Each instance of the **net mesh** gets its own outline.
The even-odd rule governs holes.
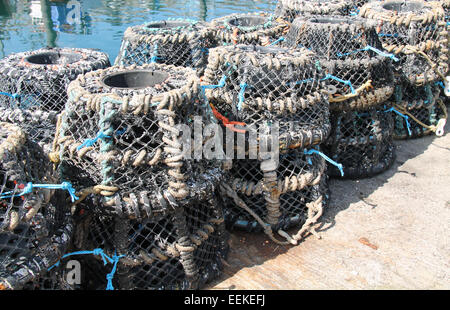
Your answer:
[[[218,46],[235,44],[258,45],[267,45],[272,43],[285,33],[288,29],[288,24],[281,18],[265,12],[257,12],[253,13],[241,13],[233,14],[211,20],[211,25],[215,32],[216,42]]]
[[[262,125],[271,126],[276,123],[279,127],[280,150],[318,144],[325,139],[329,132],[329,109],[326,97],[320,90],[319,80],[321,73],[316,64],[313,54],[309,51],[296,49],[292,50],[276,47],[267,47],[243,45],[220,47],[211,50],[208,64],[202,84],[215,116],[226,128],[239,132],[242,127],[246,135],[256,130]]]
[[[357,17],[321,16],[300,17],[294,20],[283,44],[289,47],[301,47],[309,49],[316,53],[317,57],[320,61],[321,68],[326,74],[321,80],[329,94],[330,110],[334,111],[351,110],[363,110],[386,101],[392,95],[394,87],[394,81],[391,60],[393,56],[384,52],[375,30],[375,24],[367,20]]]
[[[273,171],[263,171],[262,162],[257,160],[237,160],[233,162],[233,167],[228,171],[226,179],[229,185],[252,211],[264,221],[271,225],[274,231],[286,230],[292,227],[302,226],[307,221],[310,204],[324,204],[326,200],[327,189],[325,169],[326,165],[324,159],[318,156],[305,155],[302,149],[297,149],[281,155],[279,164]],[[242,208],[231,198],[226,195],[221,195],[224,202],[226,224],[228,229],[241,229],[258,232],[264,229],[252,215]]]
[[[363,111],[333,112],[331,117],[332,127],[332,131],[329,138],[323,146],[325,153],[329,155],[332,159],[342,164],[344,168],[344,177],[356,179],[370,177],[380,173],[388,169],[395,159],[395,148],[393,144],[393,131],[394,125],[393,116],[389,110],[389,103]],[[336,167],[329,165],[329,175],[333,177],[341,177],[340,171]]]
[[[440,90],[435,84],[427,84],[423,86],[416,86],[412,84],[407,80],[404,80],[396,86],[395,94],[391,99],[397,111],[404,115],[393,112],[395,122],[394,139],[418,138],[432,133],[431,126],[437,126],[440,119],[446,119],[446,115],[443,106],[437,104]]]
[[[443,75],[448,71],[448,34],[446,30],[446,24],[444,21],[444,11],[438,2],[426,2],[419,0],[405,2],[393,0],[384,2],[376,1],[370,2],[363,6],[360,11],[360,16],[376,20],[378,24],[377,31],[379,37],[384,47],[388,52],[393,53],[400,59],[395,64],[395,69],[398,74],[402,74],[410,80],[410,82],[419,86],[436,80],[443,79]]]
[[[0,96],[1,120],[13,122],[23,127],[30,139],[37,142],[46,150],[51,142],[56,123],[56,114],[62,111],[67,98],[66,91],[68,84],[80,74],[109,66],[109,60],[106,54],[92,50],[86,49],[58,48],[49,49],[45,48],[34,51],[13,54],[0,61]]]
[[[295,18],[302,16],[315,15],[349,15],[354,9],[355,3],[359,3],[359,1],[330,0],[279,0],[275,11],[275,15],[281,16],[291,23]]]
[[[53,264],[66,249],[70,241],[73,225],[70,219],[70,214],[66,204],[67,197],[60,192],[55,192],[45,189],[32,189],[26,194],[25,189],[29,182],[36,183],[54,183],[50,166],[41,148],[33,142],[28,140],[25,133],[18,126],[8,123],[0,123],[0,157],[2,161],[0,167],[0,174],[2,182],[0,196],[0,288],[5,289],[21,289],[30,282],[39,281],[39,277]]]
[[[128,28],[124,35],[121,48],[115,63],[117,65],[129,66],[134,64],[139,66],[144,64],[157,63],[186,67],[190,67],[197,70],[199,76],[201,76],[206,65],[208,54],[208,49],[214,46],[215,42],[214,33],[209,24],[186,19],[171,19],[160,21],[152,21],[145,24]]]

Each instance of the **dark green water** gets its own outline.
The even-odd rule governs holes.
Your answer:
[[[0,58],[15,52],[19,52],[36,49],[47,46],[56,47],[69,47],[92,48],[98,49],[109,54],[111,61],[115,59],[119,50],[123,33],[127,27],[144,23],[153,20],[160,20],[170,18],[188,18],[208,21],[214,18],[237,12],[272,11],[275,7],[277,1],[271,0],[251,1],[240,0],[228,1],[220,0],[216,1],[200,0],[181,1],[169,0],[156,0],[152,1],[138,0],[52,0],[0,0]]]

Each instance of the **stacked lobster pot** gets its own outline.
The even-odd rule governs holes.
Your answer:
[[[420,0],[408,1],[393,1],[371,2],[363,6],[360,11],[360,16],[377,21],[377,33],[385,49],[400,59],[394,65],[396,80],[396,95],[392,97],[394,108],[392,113],[396,119],[396,131],[405,131],[399,136],[406,137],[417,137],[417,131],[406,130],[411,126],[408,122],[414,122],[421,126],[426,125],[420,132],[425,133],[435,132],[442,135],[446,119],[446,113],[439,112],[437,117],[430,111],[438,111],[435,92],[439,92],[435,85],[445,83],[449,65],[448,58],[448,34],[446,24],[444,20],[444,11],[439,2],[425,2]],[[428,99],[426,103],[420,94],[429,93],[430,89],[433,95],[427,95]],[[411,104],[412,101],[420,101],[424,104]],[[410,97],[416,93],[419,97]],[[397,124],[402,124],[402,128],[397,127]],[[426,116],[427,120],[421,117]]]
[[[60,288],[56,286],[50,286],[42,281],[49,267],[58,261],[59,257],[64,253],[69,245],[73,230],[73,225],[70,215],[69,205],[63,192],[54,189],[67,189],[73,194],[70,184],[56,185],[49,162],[39,145],[29,140],[23,130],[14,124],[0,122],[0,175],[1,179],[0,198],[0,290],[10,289],[37,288]],[[56,281],[50,281],[50,285],[56,284]]]
[[[215,43],[214,33],[208,23],[185,19],[169,19],[160,21],[152,21],[145,24],[131,27],[125,31],[120,51],[118,56],[115,61],[115,65],[122,65],[126,66],[135,65],[140,65],[152,63],[159,63],[191,68],[197,70],[199,76],[202,75],[207,63],[208,51]]]
[[[449,57],[449,62],[450,60],[449,54],[450,46],[450,34],[449,30],[450,22],[450,0],[441,0],[438,2],[440,2],[444,10],[444,19],[446,28],[448,33],[447,40],[447,57]],[[446,78],[445,84],[438,82],[437,84],[442,87],[441,88],[441,99],[447,104],[447,106],[450,101],[448,97],[450,96],[450,89],[444,85],[450,85],[450,77],[449,79],[447,75]]]
[[[295,18],[304,16],[315,15],[339,15],[346,16],[351,14],[355,9],[355,8],[360,1],[332,0],[279,0],[276,7],[275,15],[282,17],[289,22],[293,22]]]
[[[74,241],[75,252],[66,254],[63,259],[73,256],[80,257],[87,272],[83,273],[81,283],[87,285],[89,289],[175,289],[200,288],[208,281],[218,276],[221,270],[221,263],[227,252],[227,235],[225,230],[223,213],[214,193],[223,176],[222,163],[218,160],[201,158],[204,142],[210,140],[209,136],[202,138],[203,127],[207,126],[210,118],[205,114],[197,75],[192,69],[160,64],[148,64],[131,69],[117,66],[82,75],[68,87],[69,98],[60,122],[53,154],[58,154],[60,175],[63,180],[70,180],[78,192],[79,200],[71,207],[77,222]],[[200,154],[200,158],[191,156],[192,150]]]
[[[66,101],[66,89],[69,83],[81,74],[94,70],[108,67],[110,63],[107,55],[97,51],[86,49],[58,48],[49,49],[45,48],[34,51],[13,54],[0,61],[0,121],[11,122],[17,124],[23,128],[31,140],[35,141],[43,147],[46,153],[50,150],[58,114],[63,108]]]
[[[216,46],[243,44],[252,45],[260,45],[265,46],[275,43],[288,29],[288,24],[282,18],[278,18],[271,14],[264,12],[257,12],[253,13],[238,13],[214,19],[211,21],[211,25],[215,32]]]
[[[327,194],[326,163],[317,147],[325,140],[330,131],[328,97],[320,91],[319,81],[321,73],[316,63],[316,59],[313,53],[304,49],[290,49],[249,45],[235,45],[212,49],[203,81],[203,85],[212,113],[225,131],[226,159],[233,159],[232,165],[228,167],[226,181],[221,187],[221,196],[224,202],[226,224],[229,229],[243,229],[249,231],[263,231],[275,242],[282,244],[295,244],[308,233],[315,233],[314,226],[322,214]],[[286,230],[293,227],[300,227],[300,231],[294,236],[289,235]],[[275,232],[279,233],[283,238],[278,237]]]
[[[393,72],[391,63],[394,56],[383,52],[375,30],[375,25],[371,22],[358,17],[326,16],[309,17],[298,18],[293,22],[285,44],[292,47],[302,46],[314,51],[320,59],[321,69],[327,73],[322,80],[327,88],[330,106],[332,130],[329,138],[324,145],[325,152],[333,160],[341,164],[344,168],[334,165],[329,167],[329,175],[335,177],[361,178],[376,174],[387,169],[394,160],[394,148],[392,140],[392,124],[393,120],[390,112],[384,112],[390,108],[387,102],[394,90]]]

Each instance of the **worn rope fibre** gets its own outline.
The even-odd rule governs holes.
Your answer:
[[[306,232],[318,235],[313,228],[322,214],[327,192],[326,176],[325,171],[326,166],[324,158],[305,155],[302,149],[297,149],[282,156],[279,167],[272,159],[260,162],[255,160],[237,160],[228,174],[231,181],[223,183],[221,187],[225,210],[225,216],[226,224],[229,229],[244,229],[250,231],[264,231],[273,242],[283,245],[290,244],[296,244],[304,237]],[[302,227],[294,236],[290,236],[285,230],[298,226]],[[281,241],[274,234],[274,230],[278,233],[285,241]]]
[[[275,15],[284,17],[287,21],[292,22],[296,18],[300,16],[313,15],[349,15],[351,10],[352,10],[353,6],[351,1],[337,0],[279,0],[275,11]]]
[[[359,15],[366,18],[376,20],[378,24],[377,31],[384,48],[389,52],[399,56],[400,60],[396,65],[396,70],[404,75],[414,84],[418,86],[441,79],[445,79],[444,75],[448,70],[448,33],[444,19],[444,10],[438,2],[425,2],[421,0],[404,2],[395,0],[382,2],[374,1],[368,3],[361,8]]]
[[[356,17],[328,16],[308,16],[295,19],[283,45],[291,48],[300,47],[307,48],[315,52],[320,62],[320,68],[328,74],[323,80],[324,86],[329,94],[330,110],[334,111],[365,110],[387,100],[392,95],[394,88],[393,71],[391,61],[396,57],[383,51],[375,30],[375,24],[370,21]]]
[[[206,96],[214,108],[215,114],[225,127],[238,132],[247,133],[262,125],[279,124],[279,141],[281,151],[294,148],[317,144],[324,140],[330,130],[328,115],[328,104],[325,96],[320,90],[319,78],[321,74],[316,65],[314,54],[305,50],[291,50],[275,47],[261,47],[244,45],[228,46],[211,49],[208,64],[202,83]],[[233,126],[236,122],[243,127]]]
[[[61,120],[60,129],[55,142],[55,149],[51,156],[56,162],[61,161],[60,170],[63,178],[72,181],[81,199],[92,193],[102,195],[104,208],[119,216],[135,218],[147,217],[156,212],[163,212],[168,209],[168,201],[183,201],[203,183],[212,185],[217,181],[202,179],[201,166],[207,164],[209,169],[214,169],[214,161],[199,161],[197,166],[187,163],[184,159],[181,131],[177,128],[177,124],[187,124],[192,129],[195,114],[203,118],[204,109],[199,100],[199,81],[193,70],[169,65],[149,64],[138,67],[115,67],[90,73],[77,79],[69,88],[69,100]],[[156,82],[155,85],[137,89],[112,87],[104,83],[115,83],[117,77],[125,77],[131,75],[139,78],[133,81]],[[188,180],[196,180],[198,186],[187,187]],[[208,124],[208,119],[204,117],[204,125]]]
[[[196,21],[187,19],[170,19],[161,21],[151,21],[142,25],[130,27],[125,31],[120,51],[118,56],[115,61],[115,65],[129,66],[134,64],[139,66],[140,65],[152,63],[159,63],[194,68],[201,77],[206,66],[209,48],[214,47],[216,39],[214,35],[214,31],[209,23]]]
[[[47,268],[55,262],[68,245],[72,231],[72,225],[68,208],[64,204],[66,197],[49,189],[36,189],[26,193],[22,193],[28,182],[45,183],[53,183],[54,179],[51,173],[51,168],[44,154],[38,145],[28,140],[25,133],[18,126],[8,123],[0,123],[0,156],[1,160],[0,171],[2,183],[0,193],[0,289],[21,289],[29,282],[37,281]]]
[[[275,16],[266,12],[257,12],[253,13],[237,13],[214,19],[211,22],[211,26],[214,31],[214,35],[216,42],[216,46],[243,44],[268,45],[288,31],[289,24],[281,18]]]
[[[374,176],[385,171],[391,166],[395,159],[395,148],[393,144],[393,127],[394,129],[393,115],[386,110],[391,106],[388,104],[382,104],[364,111],[333,112],[331,117],[332,127],[332,131],[329,137],[323,146],[324,152],[334,160],[342,164],[344,168],[344,176],[333,166],[328,166],[328,173],[331,177],[342,178],[360,179]]]

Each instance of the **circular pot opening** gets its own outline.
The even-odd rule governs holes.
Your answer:
[[[328,18],[325,17],[321,18],[313,18],[308,21],[312,23],[323,24],[353,24],[354,22],[354,20],[342,18]]]
[[[284,48],[276,47],[265,46],[247,45],[237,45],[236,47],[244,51],[250,51],[248,52],[254,51],[258,52],[262,54],[279,53],[288,52],[288,49]]]
[[[163,83],[169,76],[167,72],[157,71],[136,70],[134,71],[129,71],[112,74],[106,76],[102,79],[102,83],[108,87],[118,88],[123,89],[140,89],[150,87]]]
[[[257,26],[265,24],[267,22],[267,18],[266,18],[262,16],[247,16],[245,17],[238,17],[230,19],[228,22],[229,25],[237,27],[246,27]]]
[[[412,12],[420,10],[423,8],[423,3],[414,1],[407,1],[409,2],[401,1],[391,1],[386,3],[382,6],[382,7],[387,10],[399,12]]]
[[[79,53],[60,52],[42,52],[26,57],[25,61],[32,64],[43,65],[52,65],[71,64],[80,61],[82,57]]]
[[[150,23],[146,25],[146,28],[151,29],[170,29],[182,27],[187,27],[191,24],[189,22],[177,21],[159,21],[161,22],[156,22]]]

